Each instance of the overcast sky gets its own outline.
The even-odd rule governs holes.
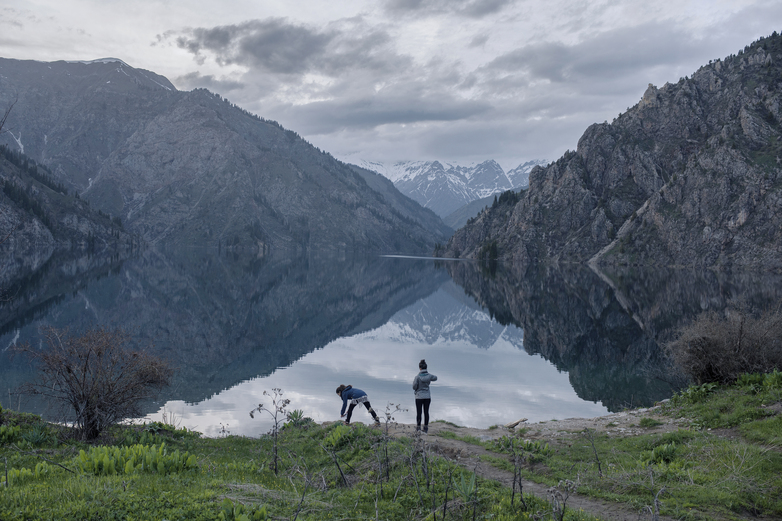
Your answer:
[[[610,120],[640,99],[648,83],[676,82],[710,60],[733,54],[756,39],[782,29],[782,0],[404,0],[132,0],[0,0],[0,57],[48,61],[118,58],[133,66],[165,75],[182,91],[202,86],[265,118],[274,119],[335,156],[384,161],[434,159],[466,163],[496,158],[506,170],[532,158],[553,160],[575,145],[588,124]]]

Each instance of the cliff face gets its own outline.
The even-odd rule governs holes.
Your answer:
[[[429,211],[375,191],[363,176],[274,122],[263,120],[204,90],[180,92],[165,78],[114,60],[86,63],[45,63],[0,59],[0,103],[7,105],[19,96],[7,123],[12,132],[2,136],[3,142],[51,168],[57,181],[78,192],[96,208],[122,219],[126,227],[152,243],[241,247],[264,255],[270,251],[341,250],[424,252],[447,237],[447,228]]]
[[[138,241],[124,230],[122,223],[94,210],[84,201],[77,198],[62,187],[53,182],[51,173],[25,156],[0,147],[0,298],[12,280],[39,269],[59,250],[73,249],[80,252],[118,254],[123,256],[136,246]]]
[[[752,44],[738,54],[700,68],[692,77],[658,88],[650,84],[639,103],[610,123],[594,124],[585,131],[575,152],[568,152],[552,165],[531,171],[529,188],[511,205],[497,205],[457,232],[449,243],[445,255],[478,258],[494,242],[499,258],[524,268],[544,259],[602,264],[635,264],[705,266],[733,264],[766,269],[782,269],[782,164],[782,37],[775,34]]]

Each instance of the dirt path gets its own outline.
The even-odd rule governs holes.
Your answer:
[[[519,426],[527,428],[524,438],[544,441],[553,447],[579,435],[585,428],[618,436],[628,436],[644,433],[673,431],[680,427],[681,421],[659,415],[657,408],[650,408],[618,413],[596,418],[576,418],[532,424],[523,423]],[[509,433],[510,429],[498,428],[490,430],[458,427],[441,422],[430,424],[429,431],[424,440],[437,453],[447,457],[484,478],[498,481],[511,488],[513,477],[512,473],[497,468],[481,460],[481,455],[495,455],[482,447],[459,440],[438,435],[447,430],[460,437],[472,436],[484,441],[499,438]],[[653,518],[650,512],[636,511],[625,505],[572,494],[567,501],[567,509],[572,510],[581,510],[608,520],[641,520]],[[523,490],[545,499],[549,498],[547,486],[524,480]],[[396,424],[389,427],[389,433],[398,436],[411,436],[416,433],[413,425]],[[651,429],[644,429],[637,426],[642,417],[654,418],[663,424]],[[674,521],[670,517],[659,516],[659,520]]]

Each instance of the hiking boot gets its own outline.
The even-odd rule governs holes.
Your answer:
[[[424,426],[423,428],[423,432],[426,433],[428,433],[428,426]]]

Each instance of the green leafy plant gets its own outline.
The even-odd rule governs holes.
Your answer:
[[[719,386],[714,383],[705,383],[700,385],[691,385],[687,388],[674,395],[671,400],[675,406],[676,405],[686,403],[692,404],[702,402],[709,395],[717,390]]]
[[[134,445],[129,447],[92,447],[87,451],[81,450],[74,462],[82,473],[100,475],[131,474],[144,472],[165,475],[191,469],[197,468],[197,462],[195,457],[187,452],[181,453],[177,450],[169,455],[164,442],[157,446]]]
[[[676,451],[677,447],[675,442],[662,444],[649,451],[644,451],[641,456],[641,462],[645,465],[659,464],[666,463],[671,463],[674,459],[676,455]]]
[[[11,444],[21,437],[21,429],[19,426],[7,425],[2,425],[0,428],[0,445]]]
[[[42,423],[36,423],[24,431],[21,436],[22,440],[31,446],[38,447],[52,444],[55,440],[55,436],[46,424]]]
[[[265,506],[258,508],[252,507],[248,508],[240,503],[235,505],[230,499],[226,498],[222,501],[220,513],[218,515],[218,520],[223,521],[266,521],[269,517]]]

